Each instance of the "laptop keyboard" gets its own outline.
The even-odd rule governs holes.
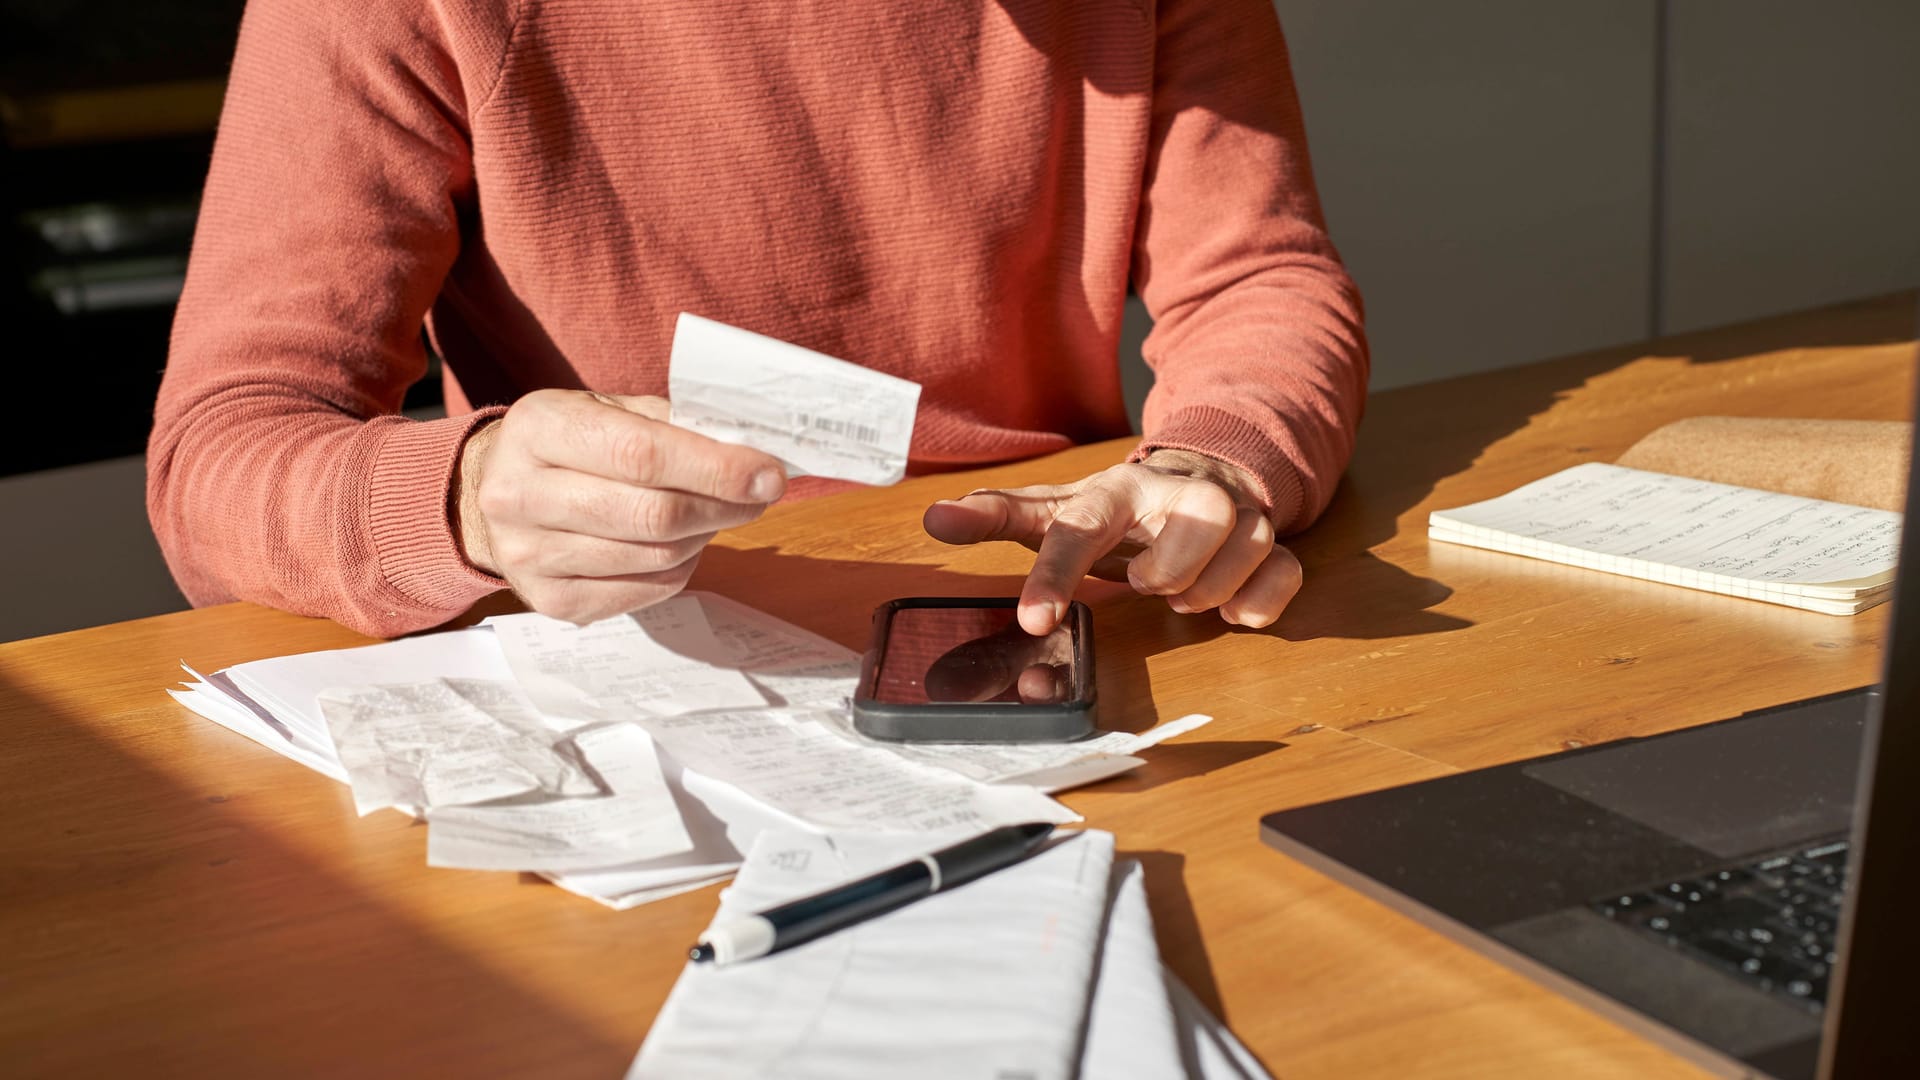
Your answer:
[[[1644,891],[1609,895],[1590,904],[1598,912],[1690,953],[1756,987],[1793,1000],[1817,1012],[1825,1004],[1848,865],[1848,842],[1843,839],[1810,848],[1784,853],[1696,877],[1660,884]]]

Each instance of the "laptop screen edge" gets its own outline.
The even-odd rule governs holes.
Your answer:
[[[1890,1068],[1912,1065],[1912,978],[1920,962],[1920,936],[1911,932],[1910,902],[1920,891],[1920,799],[1920,581],[1920,531],[1911,524],[1920,498],[1920,451],[1909,455],[1908,482],[1895,588],[1883,654],[1881,693],[1867,716],[1852,832],[1854,854],[1837,943],[1838,961],[1829,997],[1819,1076],[1825,1080],[1888,1076]],[[1912,418],[1920,418],[1920,381],[1916,381]],[[1920,310],[1916,311],[1916,338],[1920,340]],[[1920,366],[1920,341],[1916,341],[1916,366]]]

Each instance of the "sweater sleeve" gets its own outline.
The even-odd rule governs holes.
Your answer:
[[[1282,533],[1306,528],[1326,506],[1349,458],[1364,402],[1368,365],[1360,297],[1328,237],[1311,176],[1303,125],[1280,28],[1270,0],[1160,0],[1157,22],[1153,129],[1133,256],[1132,281],[1156,322],[1143,351],[1157,378],[1146,403],[1138,458],[1159,447],[1202,452],[1245,468],[1262,483],[1268,512]]]
[[[507,40],[511,19],[442,2],[392,3],[385,0],[251,0],[244,19],[149,445],[148,514],[175,577],[194,605],[243,599],[334,620],[374,636],[391,636],[442,623],[503,583],[465,563],[449,523],[450,482],[464,438],[488,413],[423,423],[398,415],[405,389],[426,372],[422,320],[458,252],[460,208],[473,197],[468,110],[483,103]]]

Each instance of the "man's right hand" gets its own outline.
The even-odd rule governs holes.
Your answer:
[[[786,490],[782,463],[764,452],[720,442],[668,424],[668,401],[657,397],[625,397],[572,390],[542,390],[524,396],[499,420],[477,429],[464,446],[456,480],[455,532],[470,563],[505,580],[533,610],[581,625],[663,601],[681,591],[715,531],[751,522]]]

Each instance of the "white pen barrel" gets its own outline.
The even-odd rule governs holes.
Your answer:
[[[757,958],[770,952],[775,945],[776,929],[770,921],[758,915],[748,915],[716,926],[699,936],[699,944],[711,947],[713,963],[720,965]]]

